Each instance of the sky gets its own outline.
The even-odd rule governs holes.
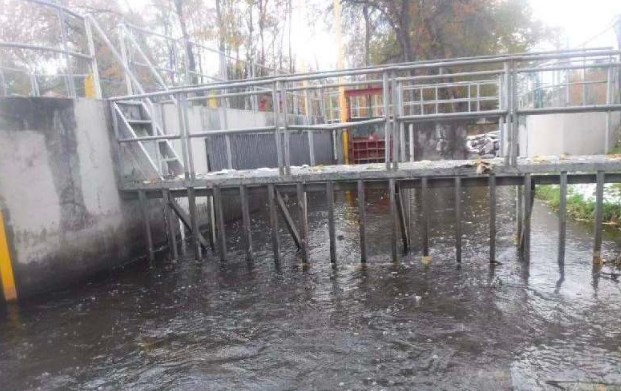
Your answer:
[[[533,17],[541,21],[547,26],[560,28],[563,33],[562,48],[596,47],[616,47],[616,39],[612,26],[613,22],[617,16],[621,14],[621,0],[529,0],[533,11]],[[294,28],[292,38],[295,48],[304,48],[295,53],[299,62],[298,67],[305,67],[325,69],[334,69],[336,65],[337,49],[334,32],[326,29],[327,23],[316,21],[308,27]],[[294,0],[294,26],[309,26],[304,10],[305,1],[327,3],[331,0]],[[140,8],[149,3],[149,0],[127,0],[133,8]],[[557,49],[547,44],[535,49],[544,50]]]
[[[565,44],[567,48],[609,46],[616,47],[616,39],[611,26],[615,17],[621,14],[621,0],[530,0],[534,17],[551,27],[559,27],[564,31]]]
[[[563,35],[562,40],[563,48],[596,47],[617,47],[617,42],[612,25],[617,16],[621,16],[621,0],[530,0],[534,18],[541,21],[547,26],[561,29]],[[337,52],[333,31],[312,31],[305,30],[293,39],[303,43],[304,51],[300,56],[314,66],[317,62],[322,69],[331,69],[335,67]],[[553,47],[543,45],[535,50],[545,50],[558,49]]]

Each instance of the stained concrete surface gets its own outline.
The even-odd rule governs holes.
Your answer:
[[[19,296],[28,296],[57,286],[76,281],[95,272],[128,262],[144,253],[144,228],[137,201],[123,200],[117,189],[113,156],[105,102],[81,99],[76,100],[53,98],[2,98],[0,102],[0,205],[5,215]],[[161,217],[153,220],[155,242],[165,241]],[[151,214],[157,215],[162,212],[158,201],[152,201]]]

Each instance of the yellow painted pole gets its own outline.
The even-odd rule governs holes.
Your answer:
[[[17,294],[11,258],[8,243],[4,221],[4,217],[0,209],[0,279],[2,283],[3,294],[6,302],[8,302],[17,300]]]
[[[333,0],[334,8],[334,20],[336,40],[338,48],[337,69],[344,69],[345,61],[345,53],[342,38],[341,15],[341,5],[340,0]],[[347,104],[345,94],[345,87],[341,85],[339,88],[339,106],[340,122],[347,122]],[[348,130],[344,128],[342,135],[342,139],[344,162],[345,164],[349,164],[349,150],[348,152],[349,143]],[[344,80],[340,76],[339,81],[340,85]]]

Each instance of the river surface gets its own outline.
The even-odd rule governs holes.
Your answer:
[[[557,218],[547,207],[536,202],[533,214],[532,256],[529,264],[519,261],[515,249],[514,199],[512,189],[498,189],[498,267],[488,266],[488,218],[486,189],[464,189],[464,252],[461,267],[454,262],[452,189],[435,190],[431,229],[432,263],[428,267],[421,263],[420,240],[415,229],[414,251],[402,257],[398,264],[390,262],[390,227],[387,198],[381,193],[368,194],[368,265],[359,264],[356,196],[337,196],[338,267],[330,267],[324,199],[316,197],[309,198],[311,266],[303,267],[285,230],[281,231],[283,259],[279,268],[273,264],[267,221],[261,210],[252,216],[256,261],[246,262],[238,235],[239,222],[227,225],[229,260],[221,264],[214,256],[198,261],[189,254],[173,263],[164,252],[152,266],[142,262],[15,307],[0,308],[0,390],[383,390],[540,390],[621,390],[621,290],[615,279],[592,268],[592,231],[588,225],[569,222],[565,266],[557,264]],[[616,257],[620,238],[610,233],[604,236],[604,257]]]

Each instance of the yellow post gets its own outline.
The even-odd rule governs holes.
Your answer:
[[[208,98],[208,107],[211,109],[217,109],[218,107],[218,98],[214,97],[213,96],[214,95],[216,95],[216,91],[213,91],[208,94],[212,96],[213,97]]]
[[[95,99],[97,98],[97,94],[95,86],[94,78],[92,74],[90,74],[84,79],[85,97],[91,99]]]
[[[17,300],[17,294],[13,271],[11,258],[8,243],[4,221],[4,217],[0,209],[0,279],[2,283],[3,293],[6,302],[8,302]]]
[[[335,32],[338,49],[337,69],[342,70],[344,67],[344,55],[345,57],[344,47],[342,42],[341,21],[341,5],[340,0],[333,0],[334,8],[334,18]],[[345,94],[345,87],[341,85],[339,88],[339,106],[340,122],[347,122],[347,104]],[[348,129],[343,129],[342,138],[344,162],[345,164],[349,164],[348,143],[349,145]],[[344,81],[342,77],[339,78],[339,85]]]

